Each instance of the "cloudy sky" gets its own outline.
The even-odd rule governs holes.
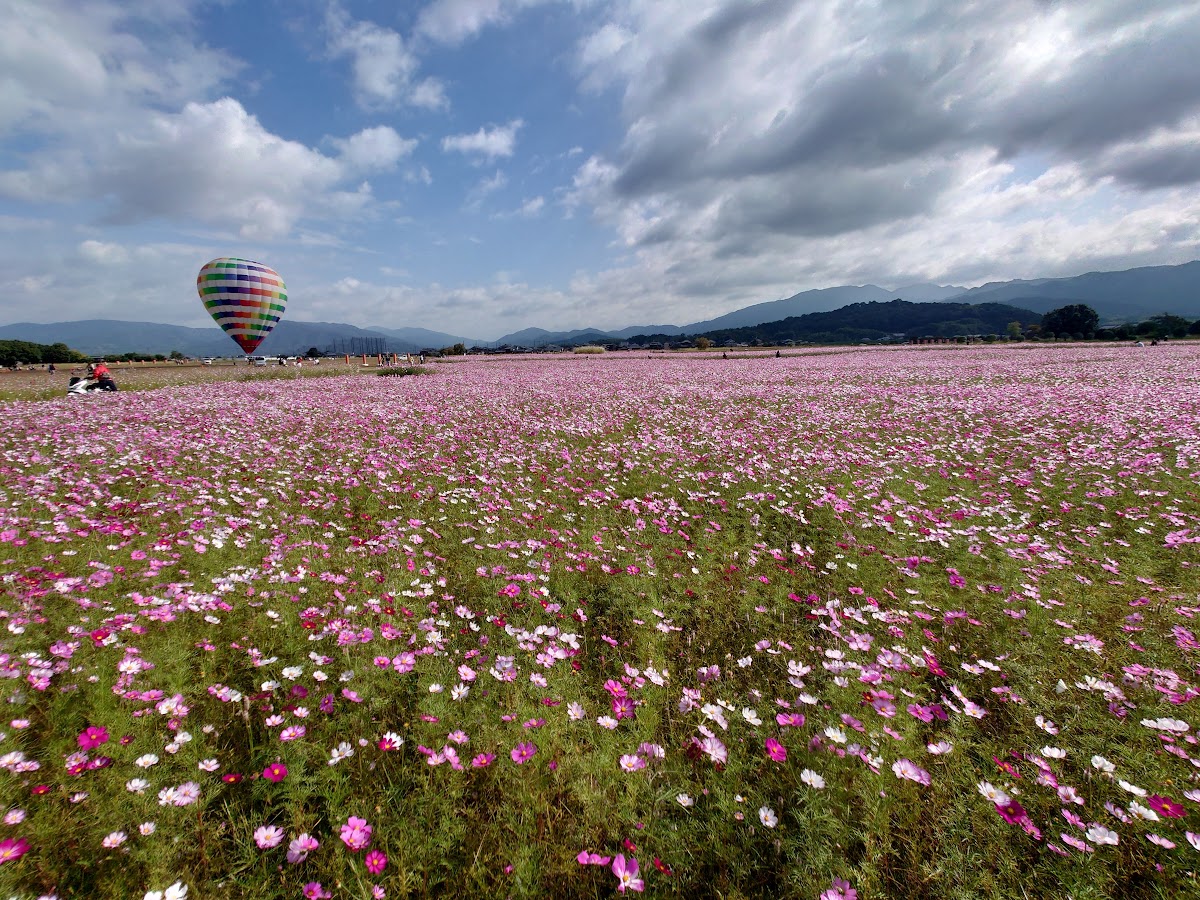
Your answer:
[[[434,329],[485,340],[532,324],[550,329],[692,322],[806,289],[844,284],[962,284],[1182,262],[1200,257],[1200,18],[1197,0],[993,0],[979,3],[901,0],[0,0],[0,323],[104,318],[209,325],[194,289],[195,272],[213,256],[243,256],[274,266],[288,283],[289,319]]]

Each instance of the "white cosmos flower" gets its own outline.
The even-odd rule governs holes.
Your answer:
[[[1148,821],[1159,821],[1159,816],[1155,811],[1138,803],[1137,801],[1132,801],[1129,806],[1130,813],[1136,817]]]
[[[800,776],[800,780],[805,784],[815,789],[823,789],[826,785],[825,779],[821,775],[810,769],[802,769]]]
[[[1156,719],[1145,719],[1141,720],[1141,724],[1146,727],[1158,730],[1176,733],[1183,733],[1189,730],[1189,726],[1186,722],[1176,719],[1163,717]]]
[[[686,793],[680,793],[675,797],[678,803],[685,808],[689,808],[695,805],[695,801]]]
[[[1118,778],[1117,782],[1120,787],[1126,791],[1138,797],[1145,797],[1147,792],[1144,789]]]
[[[998,805],[1007,805],[1011,800],[1010,795],[1000,788],[988,782],[985,781],[978,784],[978,790],[980,794],[991,802]]]
[[[774,810],[766,806],[762,806],[758,811],[760,821],[766,828],[774,828],[778,823],[778,819]]]

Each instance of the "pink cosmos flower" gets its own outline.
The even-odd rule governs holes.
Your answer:
[[[526,762],[532,759],[537,752],[537,747],[533,743],[527,742],[520,742],[512,750],[510,754],[514,762],[518,765],[522,765]]]
[[[627,862],[623,854],[618,854],[613,861],[611,869],[618,879],[618,891],[624,893],[627,889],[639,892],[644,891],[644,881],[638,878],[639,866],[636,859],[631,856]]]
[[[90,726],[81,733],[77,738],[78,744],[82,750],[90,750],[100,746],[107,742],[109,738],[107,731],[104,727],[96,726]]]
[[[261,776],[269,781],[276,782],[282,781],[287,776],[288,772],[287,768],[282,763],[276,762],[267,766]]]
[[[255,830],[253,835],[255,842],[259,849],[270,849],[276,847],[282,842],[284,835],[284,831],[276,826],[262,826]]]
[[[318,848],[319,842],[308,834],[303,833],[289,843],[287,854],[287,861],[292,864],[297,864],[305,860],[309,853]]]
[[[364,858],[365,865],[369,873],[373,874],[377,874],[383,871],[387,864],[387,856],[379,850],[375,849],[368,852]]]
[[[341,826],[340,833],[341,839],[351,851],[356,852],[366,848],[371,842],[372,827],[365,820],[351,815],[345,825]]]
[[[303,894],[306,900],[330,900],[332,894],[328,891],[324,889],[320,882],[309,882],[304,885],[303,889]]]
[[[627,754],[621,756],[619,763],[622,770],[626,772],[634,772],[646,767],[647,763],[643,758],[635,754]]]
[[[819,900],[857,900],[857,891],[850,886],[849,882],[842,879],[833,879],[831,888],[821,893]]]
[[[917,766],[910,760],[901,758],[893,764],[892,769],[895,775],[900,778],[914,781],[924,786],[928,786],[931,782],[931,777],[929,773]]]
[[[2,864],[20,859],[24,855],[31,849],[30,844],[23,838],[11,838],[0,841],[0,864]]]
[[[765,749],[768,756],[773,760],[777,762],[784,762],[787,758],[787,751],[777,739],[768,737],[765,741]]]
[[[473,757],[471,765],[475,768],[484,768],[491,764],[495,759],[495,755],[490,753],[483,753]]]

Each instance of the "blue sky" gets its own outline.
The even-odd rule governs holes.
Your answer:
[[[855,2],[851,0],[258,0],[0,0],[0,323],[107,318],[207,325],[194,285],[195,271],[213,256],[240,255],[274,266],[289,284],[288,318],[392,327],[418,326],[485,340],[532,325],[555,329],[695,322],[757,302],[839,284],[961,284],[1183,262],[1200,255],[1200,8],[1193,2],[1102,0],[977,4]]]

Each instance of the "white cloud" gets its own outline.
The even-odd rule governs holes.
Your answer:
[[[448,105],[441,82],[433,78],[417,79],[419,61],[398,32],[370,22],[351,20],[339,6],[331,5],[326,18],[329,52],[335,57],[349,56],[352,61],[356,96],[360,105],[370,108],[406,105],[429,109],[438,109]]]
[[[26,200],[68,203],[91,199],[108,206],[107,221],[125,224],[158,219],[233,227],[245,238],[278,238],[288,233],[302,217],[319,214],[340,218],[360,211],[371,201],[370,185],[342,186],[363,167],[394,163],[407,148],[391,129],[370,129],[340,143],[344,154],[337,159],[269,132],[234,99],[224,98],[211,103],[188,103],[179,114],[152,114],[140,127],[117,131],[94,147],[74,149],[41,157],[27,169],[0,173],[0,194]]]
[[[549,3],[556,0],[435,0],[423,9],[417,21],[416,32],[424,37],[439,43],[457,45],[475,36],[489,25],[508,25],[519,11]]]
[[[128,250],[119,244],[88,239],[82,242],[79,248],[80,255],[86,259],[104,265],[115,265],[127,262],[129,258]]]
[[[517,212],[517,216],[528,217],[533,217],[538,215],[544,207],[545,203],[544,197],[539,195],[524,202]]]
[[[476,210],[480,207],[487,196],[505,187],[508,182],[507,176],[502,171],[496,171],[493,175],[480,180],[468,193],[465,205],[467,209]]]
[[[335,139],[334,144],[338,148],[341,158],[352,168],[363,171],[386,170],[393,168],[402,159],[408,156],[418,144],[416,140],[402,138],[391,126],[376,126],[359,132],[346,139]]]
[[[567,214],[587,208],[630,254],[618,269],[578,278],[573,289],[608,297],[631,310],[655,297],[680,322],[810,287],[870,281],[893,284],[916,280],[971,282],[1191,259],[1200,251],[1199,203],[1184,187],[1200,182],[1195,140],[1200,130],[1200,8],[1193,3],[1069,0],[1049,5],[1027,0],[992,5],[932,4],[919,16],[910,5],[778,0],[619,0],[575,47],[579,79],[588,90],[612,89],[620,101],[624,134],[618,149],[586,158],[560,196]]]
[[[444,137],[442,141],[442,150],[449,152],[459,152],[469,155],[477,155],[488,161],[501,157],[512,157],[515,147],[516,133],[524,124],[521,119],[516,119],[503,126],[483,127],[473,134],[462,134]]]
[[[134,114],[145,104],[172,106],[215,89],[238,74],[243,64],[224,52],[208,47],[188,34],[189,3],[178,0],[149,4],[83,3],[72,0],[10,0],[5,5],[0,40],[0,134],[19,128],[38,133],[76,134]]]

